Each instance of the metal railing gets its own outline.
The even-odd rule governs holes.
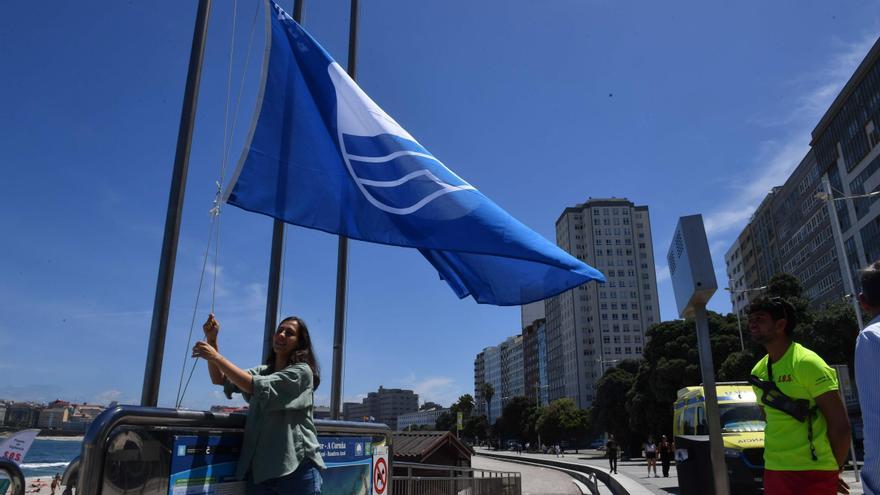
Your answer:
[[[18,464],[11,460],[0,457],[0,471],[6,476],[0,476],[0,493],[6,492],[9,495],[25,495],[25,487],[26,481]],[[3,485],[9,484],[8,488]]]
[[[465,467],[420,464],[413,463],[395,462],[394,467],[394,475],[392,481],[392,495],[521,495],[522,486],[520,472],[495,471]]]

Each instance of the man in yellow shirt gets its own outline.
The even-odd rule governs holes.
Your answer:
[[[846,494],[846,485],[838,475],[847,457],[851,433],[847,412],[839,394],[836,373],[816,353],[792,341],[791,334],[797,322],[794,307],[783,298],[773,297],[755,300],[747,309],[750,337],[766,348],[767,354],[753,368],[751,381],[766,417],[764,460],[765,464],[764,485],[766,495],[834,495],[841,489]]]

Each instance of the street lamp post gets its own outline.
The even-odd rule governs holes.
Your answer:
[[[769,286],[764,286],[752,289],[734,289],[730,287],[724,289],[732,294],[743,293],[766,290]],[[741,320],[740,315],[738,309],[737,311],[735,307],[733,308],[737,318],[737,323],[739,336],[741,344],[741,351],[745,352],[743,335],[741,327]],[[729,278],[729,286],[731,281]]]
[[[834,201],[863,198],[880,195],[880,191],[873,192],[868,194],[846,197],[847,196],[835,198],[833,195],[830,183],[827,177],[823,177],[823,184],[824,192],[818,192],[815,197],[820,200],[825,201],[827,206],[830,219],[841,271],[844,284],[857,319],[859,330],[865,327],[864,326],[855,290],[855,286],[844,246],[841,229],[834,205]]]

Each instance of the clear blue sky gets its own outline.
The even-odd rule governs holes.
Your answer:
[[[622,2],[582,0],[445,1],[365,0],[362,7],[358,81],[370,96],[444,163],[533,229],[553,240],[554,222],[564,208],[592,197],[623,196],[650,206],[656,257],[662,264],[677,217],[704,213],[721,285],[725,285],[723,255],[767,189],[782,182],[807,150],[809,132],[880,31],[880,2],[855,2]],[[164,220],[196,2],[108,0],[48,4],[18,0],[0,6],[0,185],[0,377],[0,399],[139,402]],[[354,242],[351,246],[345,400],[355,399],[379,386],[414,388],[423,398],[447,404],[473,388],[473,358],[481,349],[519,331],[519,309],[484,306],[457,299],[416,251]],[[214,1],[172,303],[160,405],[173,406],[202,262],[216,177],[222,160],[227,67],[233,23],[231,0]],[[255,364],[260,354],[271,225],[270,219],[228,207],[224,211],[216,311],[221,324],[220,352],[242,366]],[[328,404],[335,280],[336,238],[294,227],[288,233],[282,312],[302,315],[311,326],[325,374],[317,401]],[[256,2],[240,0],[238,7],[232,94],[245,73],[245,88],[230,155],[235,162],[252,109],[263,33],[258,21],[248,71],[243,69]],[[349,3],[339,0],[306,1],[305,27],[345,66]],[[201,362],[183,405],[194,408],[224,403]],[[677,317],[664,266],[658,266],[663,319]],[[729,312],[727,295],[719,292],[709,307]],[[197,316],[202,319],[210,309],[204,299]]]

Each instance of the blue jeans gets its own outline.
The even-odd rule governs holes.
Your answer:
[[[247,495],[320,495],[322,488],[322,477],[320,471],[311,459],[304,459],[303,461],[294,472],[279,478],[270,479],[256,484],[248,481]]]

